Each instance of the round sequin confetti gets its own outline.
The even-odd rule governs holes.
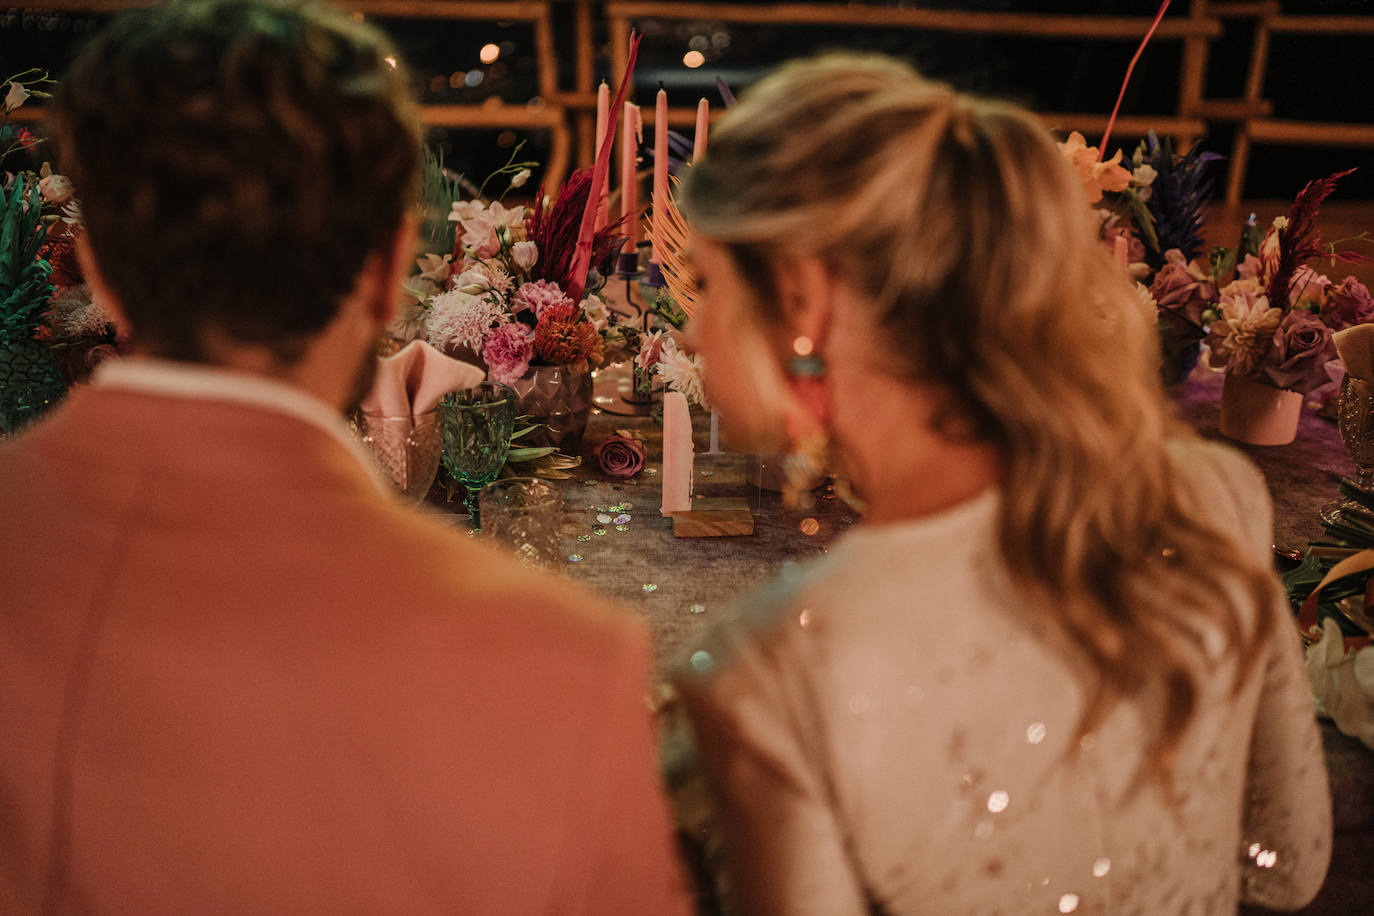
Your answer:
[[[987,807],[990,813],[1000,813],[1004,811],[1009,803],[1009,795],[1006,791],[998,790],[991,793],[987,802]]]
[[[611,515],[605,514],[600,514],[595,517],[597,522],[603,525],[611,523],[612,519]]]
[[[657,591],[658,587],[656,584],[651,583],[647,583],[642,586],[643,592],[649,593]]]
[[[703,470],[700,474],[704,477],[711,477],[715,474],[713,470]]]
[[[798,623],[803,628],[809,628],[812,618],[810,609],[805,609],[800,612]]]
[[[844,516],[839,519],[840,523],[844,525],[850,525],[854,524],[854,519],[850,517]]]
[[[601,527],[597,527],[593,529],[592,533],[597,536],[604,536],[606,533],[606,529]]]
[[[645,468],[642,473],[647,476],[656,476],[658,472],[656,468]]]
[[[712,656],[707,652],[703,650],[693,653],[690,657],[690,663],[693,669],[697,672],[703,674],[709,673],[714,668],[714,662]]]
[[[700,603],[691,605],[688,609],[689,613],[696,615],[704,614],[706,612],[706,608],[704,604],[698,604]]]
[[[814,536],[819,532],[820,528],[819,522],[814,518],[806,518],[800,524],[800,531],[807,536]]]
[[[586,542],[591,540],[591,534],[582,534],[578,536],[577,541]]]
[[[579,554],[571,554],[568,558],[570,562],[577,563],[582,561],[583,557]]]
[[[587,479],[582,482],[585,487],[595,487],[597,484],[595,480]]]
[[[626,512],[628,512],[634,508],[633,503],[626,501],[621,504],[621,509]]]
[[[628,526],[623,524],[615,525],[615,530],[623,532],[628,530]]]
[[[1059,900],[1058,908],[1060,913],[1067,914],[1076,911],[1079,905],[1079,897],[1075,894],[1069,893],[1063,895]]]
[[[613,521],[617,525],[626,525],[632,520],[631,516],[622,512],[622,513],[616,516]]]
[[[1041,722],[1036,722],[1028,726],[1026,733],[1026,739],[1029,744],[1039,744],[1044,740],[1047,730],[1045,723]]]
[[[1093,876],[1099,878],[1104,877],[1109,873],[1111,866],[1110,858],[1102,857],[1095,861],[1092,870]]]

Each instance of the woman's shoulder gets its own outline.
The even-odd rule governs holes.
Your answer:
[[[1179,437],[1167,443],[1175,472],[1206,514],[1221,528],[1247,533],[1246,542],[1258,551],[1267,555],[1272,538],[1272,505],[1269,491],[1262,473],[1243,453],[1226,444],[1189,437]]]

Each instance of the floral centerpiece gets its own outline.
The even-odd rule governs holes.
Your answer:
[[[1096,207],[1102,240],[1137,284],[1141,301],[1156,310],[1161,348],[1163,378],[1167,385],[1181,381],[1196,363],[1200,343],[1207,332],[1200,315],[1211,298],[1207,273],[1190,265],[1202,253],[1206,201],[1212,185],[1206,166],[1221,157],[1201,151],[1196,143],[1187,153],[1177,154],[1170,139],[1161,140],[1151,132],[1138,146],[1124,166],[1121,149],[1110,160],[1100,161],[1098,148],[1088,146],[1081,135],[1074,131],[1059,148],[1077,171],[1090,203]]]
[[[616,322],[600,290],[621,241],[614,222],[591,236],[590,283],[577,299],[570,294],[579,227],[592,184],[590,171],[578,171],[550,198],[541,187],[531,206],[508,206],[500,200],[453,199],[449,218],[456,226],[452,253],[425,255],[416,262],[419,270],[406,284],[413,300],[391,329],[401,340],[421,336],[441,351],[485,367],[490,379],[512,386],[519,399],[516,409],[547,427],[528,436],[530,444],[577,450],[591,409],[592,370],[627,355],[625,348],[635,344],[637,332]],[[518,187],[529,173],[515,171],[510,187]]]
[[[85,380],[94,364],[117,351],[119,341],[113,319],[94,298],[82,276],[73,248],[83,226],[71,181],[44,164],[37,170],[0,171],[0,433],[11,431],[36,418],[63,397],[68,386]],[[9,115],[33,97],[44,98],[53,81],[37,69],[21,72],[0,85],[4,93],[0,105],[0,165],[12,155],[33,153],[42,141],[26,129],[13,127]]]
[[[1288,216],[1276,217],[1258,247],[1258,256],[1245,253],[1234,267],[1234,279],[1223,285],[1218,278],[1215,302],[1201,316],[1210,324],[1206,342],[1211,350],[1211,364],[1234,377],[1305,395],[1333,387],[1340,374],[1332,333],[1354,325],[1374,321],[1374,301],[1365,285],[1351,275],[1336,283],[1310,265],[1316,259],[1329,258],[1331,264],[1361,260],[1363,256],[1322,245],[1315,226],[1319,208],[1348,170],[1310,183],[1297,195]],[[1213,258],[1221,271],[1237,260],[1234,253],[1223,253]]]

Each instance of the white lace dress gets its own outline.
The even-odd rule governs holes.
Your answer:
[[[1178,754],[1174,805],[1154,783],[1126,792],[1142,761],[1142,726],[1135,704],[1121,705],[1070,754],[1083,699],[1074,671],[1036,633],[998,559],[994,532],[999,496],[992,491],[935,518],[854,530],[811,568],[800,570],[719,626],[685,659],[677,681],[726,843],[731,901],[739,911],[796,914],[1234,913],[1239,899],[1281,908],[1300,907],[1321,887],[1332,838],[1327,777],[1296,630],[1281,599],[1259,612],[1283,615],[1269,653],[1236,697],[1224,663],[1204,676],[1199,713]],[[1257,558],[1269,563],[1270,507],[1263,483],[1248,462],[1218,445],[1188,445],[1179,454],[1224,523],[1244,526]]]

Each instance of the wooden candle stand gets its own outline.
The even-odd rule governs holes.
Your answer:
[[[754,534],[754,521],[747,499],[734,497],[694,499],[693,510],[672,513],[674,537],[683,538],[733,536],[750,535]]]

